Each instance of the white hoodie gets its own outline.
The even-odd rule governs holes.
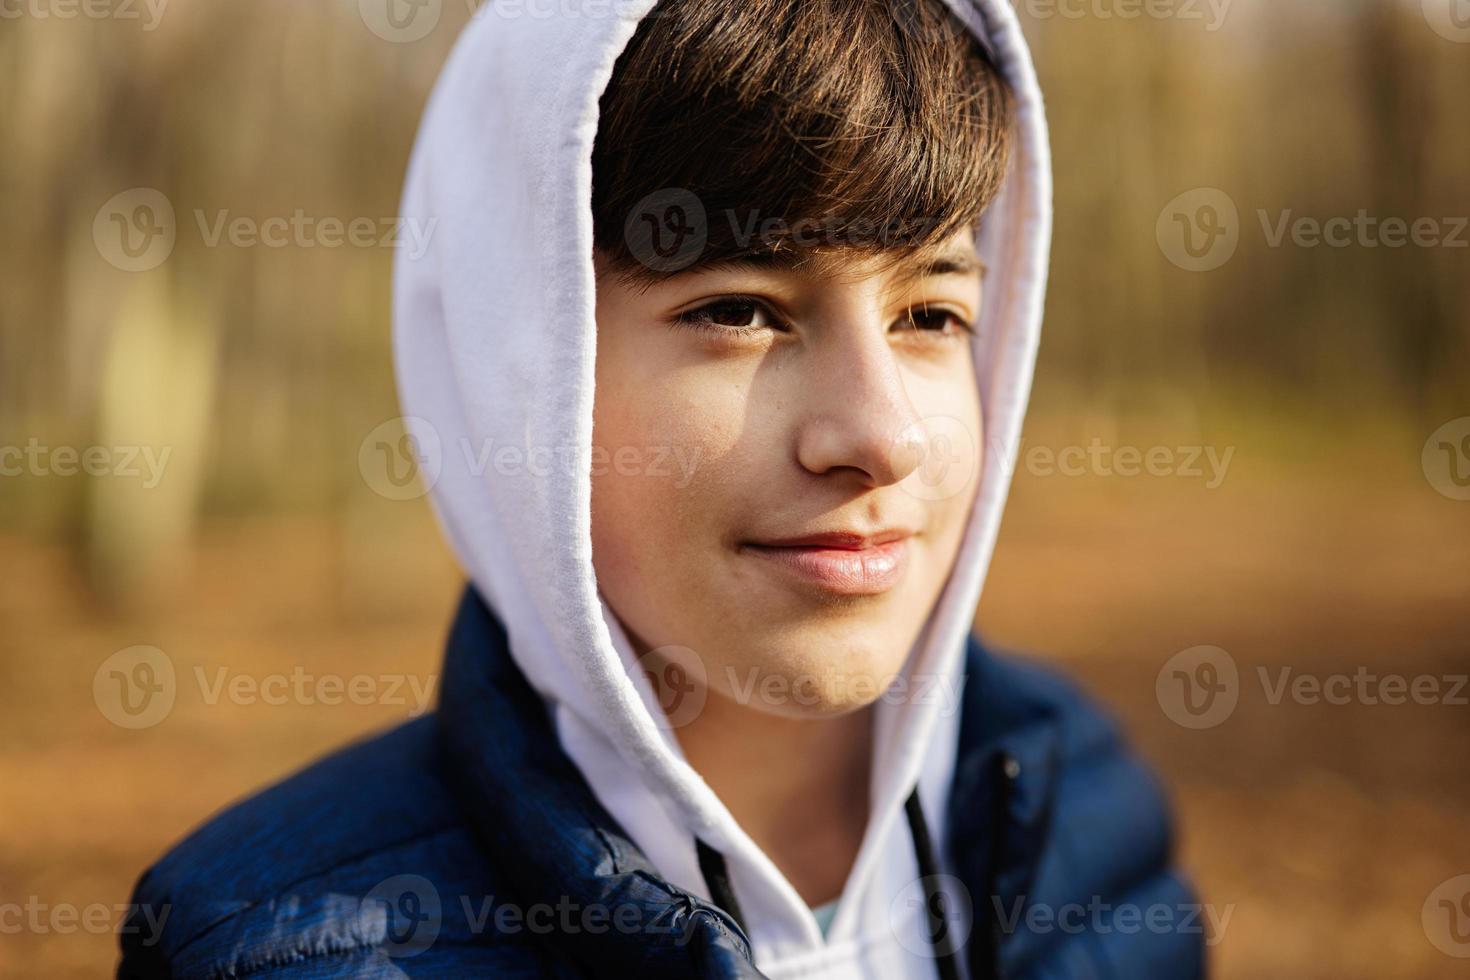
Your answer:
[[[657,0],[564,0],[504,8],[488,3],[463,34],[431,97],[408,174],[402,217],[436,229],[426,253],[398,255],[395,277],[395,346],[400,391],[408,426],[426,457],[436,514],[473,583],[507,628],[513,658],[548,705],[562,743],[600,800],[668,881],[708,898],[696,855],[696,835],[723,854],[760,970],[771,977],[935,977],[916,881],[920,874],[902,805],[916,783],[935,838],[940,841],[956,746],[962,655],[999,526],[1030,386],[1042,314],[1051,226],[1051,175],[1046,123],[1034,72],[1015,14],[1003,0],[945,0],[992,53],[1016,97],[1018,138],[1007,181],[982,220],[977,247],[988,268],[975,364],[986,429],[980,486],[955,568],[904,669],[943,681],[934,695],[879,702],[867,831],[825,940],[809,907],[683,757],[616,620],[600,599],[591,560],[590,470],[595,344],[591,157],[602,95],[621,51]],[[505,446],[523,453],[514,472],[493,462]]]

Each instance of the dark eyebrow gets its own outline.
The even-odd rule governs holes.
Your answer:
[[[774,252],[760,252],[731,256],[697,263],[682,272],[692,274],[715,271],[725,272],[758,271],[788,272],[793,270],[802,259],[801,252],[794,250]]]
[[[982,274],[986,267],[972,252],[954,252],[943,254],[921,267],[917,273],[918,277]]]

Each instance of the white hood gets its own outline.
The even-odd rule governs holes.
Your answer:
[[[409,171],[402,217],[435,229],[424,255],[399,252],[395,274],[395,347],[402,408],[427,460],[436,512],[467,574],[506,627],[514,660],[549,705],[563,744],[608,810],[671,883],[707,897],[696,856],[695,835],[723,854],[752,939],[757,966],[770,976],[933,977],[916,907],[901,894],[919,875],[902,803],[916,782],[936,839],[941,840],[959,721],[954,696],[879,703],[869,826],[826,941],[795,890],[683,758],[616,623],[599,598],[590,549],[590,471],[595,343],[591,159],[601,97],[621,51],[656,0],[566,0],[506,17],[487,4],[465,30],[431,97]],[[988,268],[976,365],[986,430],[980,486],[956,568],[904,669],[959,684],[966,640],[996,538],[1029,393],[1042,313],[1051,226],[1050,157],[1042,101],[1016,15],[1003,0],[946,0],[992,52],[1016,96],[1018,139],[1007,181],[982,221],[977,247]],[[515,466],[496,465],[497,451],[517,446],[522,455]]]

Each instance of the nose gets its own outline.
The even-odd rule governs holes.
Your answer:
[[[896,356],[880,330],[857,329],[808,350],[806,372],[801,380],[803,408],[796,449],[799,465],[817,475],[846,470],[856,474],[866,486],[877,487],[901,482],[921,464],[925,444],[920,418],[906,392]]]

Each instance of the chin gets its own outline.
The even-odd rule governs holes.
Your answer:
[[[757,661],[746,661],[721,668],[710,676],[712,692],[753,711],[790,718],[817,719],[844,715],[870,706],[886,692],[902,669],[910,643],[896,638],[892,644],[874,644],[872,629],[847,638],[826,633],[801,643],[788,640],[776,647],[765,647],[769,654]]]

